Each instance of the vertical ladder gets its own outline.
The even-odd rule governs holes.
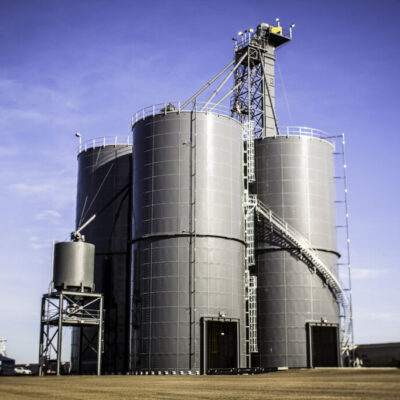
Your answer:
[[[253,121],[245,121],[243,125],[244,125],[244,138],[243,138],[246,143],[247,173],[247,183],[251,183],[255,182],[255,162],[254,139],[254,125]]]
[[[249,347],[250,353],[258,353],[257,334],[257,277],[253,275],[249,275],[248,299],[249,319]]]
[[[249,184],[255,181],[255,163],[254,140],[254,125],[253,121],[243,121],[243,160],[244,182],[244,196],[243,205],[245,221],[245,297],[246,305],[245,309],[246,315],[246,337],[247,349],[246,353],[247,359],[247,366],[251,367],[251,353],[258,352],[257,341],[257,278],[250,274],[250,267],[255,265],[254,246],[255,235],[254,226],[254,214],[257,201],[256,195],[249,194]]]
[[[345,137],[343,133],[342,135],[335,137],[340,147],[340,148],[335,151],[334,155],[339,157],[340,161],[336,165],[342,167],[335,179],[342,183],[343,198],[336,200],[337,210],[338,216],[342,216],[341,221],[336,227],[340,229],[344,229],[344,233],[340,235],[345,241],[342,257],[342,262],[338,263],[338,271],[343,285],[343,289],[346,293],[348,300],[347,309],[343,309],[340,316],[341,320],[341,338],[342,346],[346,346],[353,343],[354,339],[353,334],[352,301],[351,274],[350,249],[349,226],[348,190],[347,183],[347,176],[346,172],[347,168],[345,152]],[[340,190],[336,190],[336,193],[340,193]],[[338,205],[342,205],[341,209]]]
[[[196,346],[196,282],[195,278],[196,260],[196,166],[197,162],[196,157],[197,119],[197,101],[195,98],[191,115],[190,148],[190,191],[189,224],[189,285],[189,369],[197,368],[195,356]]]

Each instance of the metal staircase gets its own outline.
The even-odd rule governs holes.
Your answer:
[[[278,242],[281,247],[290,248],[296,255],[300,259],[307,264],[312,271],[318,274],[334,295],[339,305],[341,317],[343,317],[345,324],[345,328],[342,335],[341,341],[343,346],[347,345],[351,335],[351,322],[350,315],[351,307],[347,296],[339,281],[329,268],[319,257],[317,253],[312,247],[310,242],[302,235],[260,201],[257,197],[255,200],[255,210],[258,216],[262,218],[264,233],[264,237],[268,237],[272,233],[280,239]]]

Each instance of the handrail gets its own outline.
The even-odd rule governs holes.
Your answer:
[[[325,140],[334,145],[335,143],[335,138],[326,132],[318,129],[308,127],[300,126],[287,126],[283,128],[282,127],[280,132],[280,136],[305,136]]]
[[[78,147],[78,154],[89,149],[99,147],[103,147],[111,145],[125,145],[132,146],[131,139],[131,135],[125,135],[123,136],[106,136],[90,139],[80,143]]]
[[[262,42],[266,40],[265,39],[261,39],[258,37],[256,32],[253,33],[245,32],[236,43],[235,46],[235,50],[239,50],[249,45],[257,45],[261,44],[258,42]],[[292,38],[290,29],[282,28],[282,32],[280,33],[272,33],[272,34],[284,37],[290,39]]]
[[[255,210],[268,222],[284,236],[286,240],[296,247],[300,249],[301,252],[324,278],[327,284],[335,295],[336,298],[342,307],[345,319],[347,322],[345,330],[345,334],[342,340],[342,344],[346,345],[348,341],[350,332],[348,332],[350,328],[348,318],[349,318],[348,311],[350,308],[349,300],[339,281],[325,264],[318,256],[311,244],[302,234],[297,231],[265,205],[257,198]]]
[[[132,119],[132,127],[137,122],[145,119],[150,116],[154,116],[159,114],[178,113],[185,111],[195,111],[200,112],[201,109],[203,113],[212,112],[217,114],[221,114],[226,116],[231,117],[231,110],[229,107],[219,104],[211,103],[207,104],[207,106],[203,111],[202,109],[207,102],[203,102],[195,101],[189,104],[182,108],[180,100],[175,102],[161,103],[146,107],[136,112]]]

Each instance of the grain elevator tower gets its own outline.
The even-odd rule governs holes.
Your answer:
[[[279,128],[275,107],[275,79],[274,66],[276,49],[291,40],[294,24],[285,32],[277,19],[277,26],[260,23],[255,32],[251,29],[239,33],[239,38],[235,42],[234,59],[236,64],[231,102],[232,115],[242,122],[244,130],[243,141],[244,167],[244,196],[247,282],[248,350],[251,355],[249,362],[254,367],[289,367],[340,366],[340,338],[345,345],[350,334],[351,324],[348,317],[350,305],[346,295],[339,282],[337,266],[339,254],[337,250],[336,235],[334,164],[335,144],[333,138],[316,129],[300,127]],[[340,332],[340,318],[344,326]]]

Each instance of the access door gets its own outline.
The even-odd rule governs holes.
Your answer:
[[[310,325],[309,328],[309,367],[339,367],[338,340],[338,330],[337,326],[314,325]]]
[[[206,371],[211,368],[216,369],[238,368],[238,322],[214,320],[206,320],[204,330],[204,355],[206,367]]]

